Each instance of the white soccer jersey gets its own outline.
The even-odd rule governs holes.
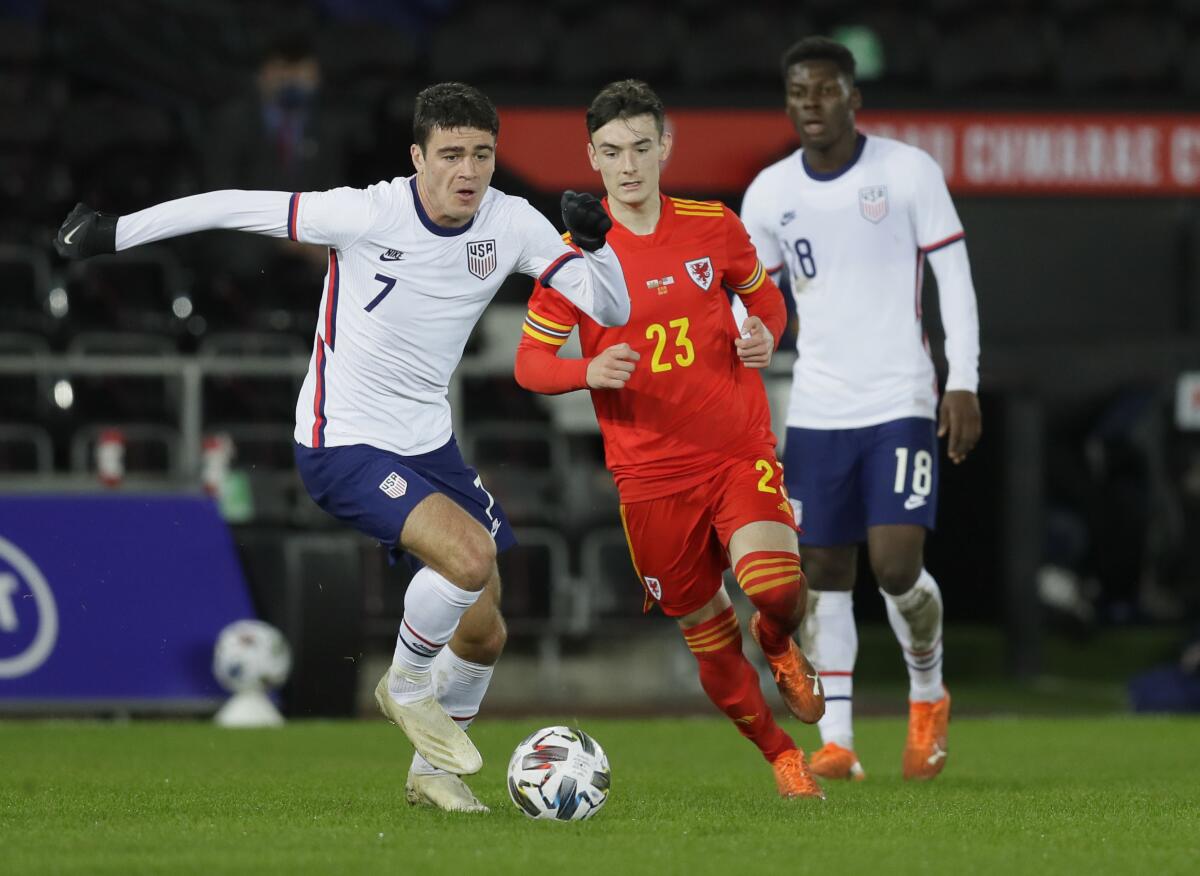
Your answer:
[[[839,173],[821,174],[807,167],[801,150],[763,170],[746,191],[741,216],[768,271],[787,269],[800,322],[787,426],[826,429],[859,428],[906,417],[936,417],[936,378],[922,326],[920,297],[925,259],[934,252],[950,373],[947,389],[978,389],[978,318],[961,225],[939,167],[927,153],[892,139],[860,136],[853,161]]]
[[[604,325],[622,324],[628,318],[629,300],[620,264],[610,247],[582,255],[567,247],[551,223],[526,201],[489,188],[473,221],[457,229],[438,226],[426,214],[417,195],[415,176],[375,184],[366,189],[341,188],[323,192],[301,193],[222,191],[180,199],[120,218],[117,227],[117,250],[206,228],[233,228],[329,246],[329,261],[312,358],[297,404],[295,439],[304,446],[319,447],[364,443],[406,455],[422,454],[444,445],[453,432],[447,389],[474,325],[509,273],[521,272],[549,284]]]

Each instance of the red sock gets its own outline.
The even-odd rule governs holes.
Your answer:
[[[797,611],[799,601],[806,598],[806,582],[801,570],[800,559],[796,554],[784,551],[758,551],[745,554],[735,567],[734,574],[742,590],[760,612],[759,637],[764,652],[771,655],[783,654],[787,649],[789,640],[796,630],[798,619],[802,614]]]
[[[711,701],[733,721],[739,732],[757,746],[771,763],[783,753],[796,747],[792,739],[777,725],[760,689],[758,675],[742,652],[742,638],[739,623],[731,606],[716,617],[683,631],[685,640],[698,661],[701,684]]]

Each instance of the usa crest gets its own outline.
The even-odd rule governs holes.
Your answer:
[[[471,274],[481,280],[486,279],[495,270],[497,263],[496,240],[470,242],[467,247],[467,255],[468,269]]]
[[[888,202],[886,185],[864,187],[859,190],[859,203],[861,216],[876,225],[888,215]]]
[[[713,278],[713,268],[710,259],[707,257],[686,261],[684,263],[689,276],[702,290],[706,291],[710,288]]]

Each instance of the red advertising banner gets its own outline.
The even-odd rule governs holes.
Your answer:
[[[990,195],[1200,195],[1200,114],[1032,113],[929,112],[862,112],[857,119],[861,130],[909,142],[929,152],[940,164],[954,193]],[[781,108],[777,110],[687,109],[669,113],[668,125],[675,139],[675,151],[663,173],[664,188],[687,193],[741,193],[761,168],[797,149],[797,138]],[[500,163],[538,188],[549,190],[569,188],[599,189],[599,176],[588,166],[583,109],[503,108],[499,156]]]

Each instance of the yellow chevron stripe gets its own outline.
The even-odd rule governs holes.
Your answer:
[[[727,635],[738,626],[736,618],[735,617],[726,622],[722,622],[717,628],[698,634],[689,635],[685,633],[684,637],[690,647],[693,645],[704,644],[716,638]]]
[[[797,566],[800,566],[800,558],[794,555],[782,557],[761,558],[746,563],[742,568],[742,573],[763,568],[764,566],[775,565],[783,563],[791,563]]]
[[[724,213],[716,212],[711,213],[685,210],[676,210],[676,215],[681,216],[689,216],[713,218],[721,218]]]
[[[567,339],[558,338],[547,335],[537,331],[527,324],[523,324],[523,332],[540,341],[557,347],[565,344]]]
[[[544,326],[562,331],[571,331],[574,327],[573,325],[563,324],[553,321],[544,317],[530,309],[526,313],[531,319],[544,325]]]
[[[671,197],[671,201],[675,204],[680,205],[708,207],[715,207],[719,209],[723,209],[723,203],[711,200],[707,201]]]
[[[747,597],[750,597],[790,583],[795,580],[789,576],[789,577],[777,580],[757,584],[749,588],[745,588],[744,592]]]
[[[800,563],[798,559],[788,559],[783,556],[778,559],[763,559],[757,560],[753,563],[747,563],[736,573],[739,581],[747,575],[755,575],[759,572],[783,569],[800,569]]]
[[[721,640],[705,646],[693,646],[689,645],[690,649],[695,653],[704,653],[718,650],[730,644],[738,637],[735,633]]]
[[[782,565],[769,568],[760,569],[746,574],[738,578],[738,584],[744,590],[750,585],[765,578],[774,578],[789,572],[794,576],[798,574],[799,567],[795,565]]]

